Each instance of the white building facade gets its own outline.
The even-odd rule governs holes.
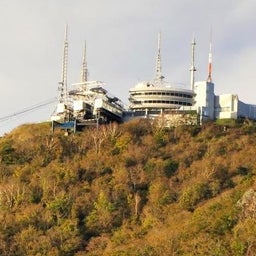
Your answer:
[[[205,81],[195,82],[194,92],[195,92],[195,106],[203,121],[204,120],[227,119],[249,118],[248,119],[256,120],[256,105],[247,104],[239,100],[238,96],[233,94],[227,94],[215,95],[214,90],[214,83]]]
[[[215,101],[214,88],[214,84],[206,81],[201,81],[199,82],[195,82],[194,89],[195,96],[194,101],[194,105],[196,109],[200,115],[202,119],[207,119],[211,120],[215,119],[214,107]]]

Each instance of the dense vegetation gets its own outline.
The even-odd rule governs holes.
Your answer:
[[[62,130],[52,134],[48,123],[21,126],[0,138],[0,255],[34,255],[74,255],[78,256],[87,255],[123,256],[134,255],[256,255],[256,125],[252,123],[231,123],[227,125],[212,123],[206,124],[201,127],[179,127],[167,130],[145,120],[138,120],[119,125],[112,124],[95,129],[87,129],[80,133],[65,136]]]

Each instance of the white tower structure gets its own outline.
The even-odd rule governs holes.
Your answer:
[[[63,51],[62,69],[61,81],[59,83],[59,88],[60,92],[59,99],[59,103],[63,103],[66,104],[67,102],[67,76],[68,58],[68,25],[66,25],[65,30],[64,46]]]
[[[83,60],[82,64],[81,77],[81,83],[84,83],[88,81],[88,73],[86,53],[86,41],[84,47]]]
[[[196,72],[195,63],[195,48],[196,44],[195,39],[194,37],[191,44],[191,66],[190,70],[191,74],[190,80],[191,90],[194,90],[195,76],[195,70]]]
[[[50,117],[54,121],[66,121],[70,119],[70,106],[68,106],[69,102],[68,101],[67,80],[67,76],[68,58],[68,25],[66,25],[65,28],[64,44],[63,53],[62,66],[61,81],[59,82],[59,86],[58,88],[60,92],[59,93],[58,102],[55,113]]]
[[[155,81],[154,79],[156,85],[161,85],[162,83],[162,79],[163,81],[164,76],[162,76],[162,72],[161,59],[161,34],[159,31],[158,38],[158,50],[156,62]]]

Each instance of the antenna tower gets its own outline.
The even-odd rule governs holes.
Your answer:
[[[61,103],[67,103],[67,75],[68,57],[68,37],[67,39],[68,31],[68,25],[66,25],[65,28],[65,32],[64,45],[63,52],[62,69],[62,75],[61,80],[59,83],[59,88],[60,92],[59,101]]]
[[[195,76],[195,70],[196,72],[195,63],[195,47],[196,45],[195,38],[193,38],[191,45],[192,56],[191,61],[191,66],[190,70],[191,74],[191,79],[190,83],[191,85],[191,89],[194,90]]]
[[[210,42],[209,56],[208,61],[208,73],[207,82],[212,83],[212,33],[211,31]]]
[[[165,76],[162,76],[161,58],[161,34],[159,31],[158,38],[158,52],[156,62],[156,66],[155,81],[157,84],[160,83],[162,83],[162,81],[164,77]]]
[[[81,82],[83,83],[88,81],[88,71],[86,57],[86,41],[84,47],[83,60],[82,64],[81,77]]]

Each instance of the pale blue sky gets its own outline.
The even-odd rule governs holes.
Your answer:
[[[154,75],[158,31],[162,31],[162,69],[167,81],[174,83],[189,84],[190,53],[190,43],[194,33],[197,42],[196,51],[196,80],[205,80],[207,76],[207,67],[210,32],[211,28],[213,32],[213,79],[217,94],[224,93],[236,93],[242,101],[249,103],[256,104],[256,96],[254,86],[256,74],[256,35],[255,31],[256,23],[256,0],[250,0],[133,0],[125,1],[117,0],[0,0],[0,117],[15,113],[21,110],[52,98],[58,95],[57,87],[61,76],[61,64],[65,23],[69,24],[69,49],[68,80],[69,84],[79,81],[84,41],[87,40],[87,61],[90,74],[89,79],[104,81],[107,89],[127,103],[128,90],[139,81],[152,79]],[[22,123],[36,122],[48,119],[54,109],[54,103],[37,111],[10,119],[0,123],[0,135]]]

